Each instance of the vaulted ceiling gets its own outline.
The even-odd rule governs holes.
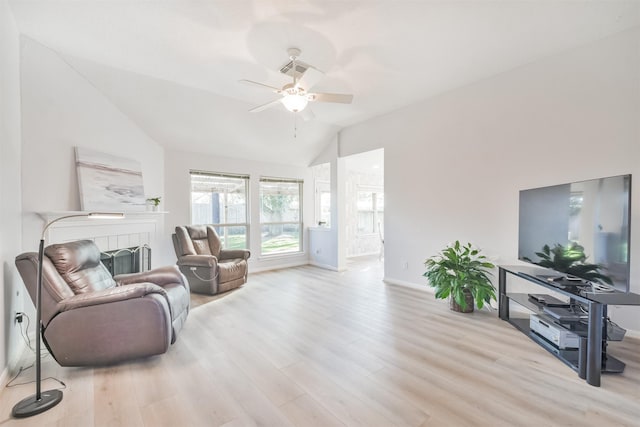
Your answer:
[[[335,133],[342,128],[539,59],[640,25],[640,1],[413,1],[241,0],[163,1],[114,0],[98,1],[14,0],[10,3],[22,34],[56,51],[60,56],[164,147],[236,157],[301,164],[308,164]],[[248,109],[276,98],[274,93],[238,83],[239,79],[249,79],[280,87],[290,79],[277,71],[288,59],[286,51],[290,46],[302,49],[301,59],[326,73],[314,90],[355,94],[353,104],[312,104],[316,119],[304,123],[282,107],[258,113],[249,113]]]

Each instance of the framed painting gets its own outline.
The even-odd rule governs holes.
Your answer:
[[[134,160],[105,153],[77,146],[75,150],[76,158],[76,165],[82,211],[142,211],[146,209],[146,201],[144,191],[142,172],[140,163]]]

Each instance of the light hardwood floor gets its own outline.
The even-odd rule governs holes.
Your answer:
[[[308,266],[251,275],[245,287],[219,298],[195,297],[199,306],[193,309],[176,344],[164,355],[105,368],[60,368],[47,357],[43,375],[60,377],[67,385],[62,403],[48,412],[22,421],[9,418],[13,404],[34,391],[33,385],[4,389],[0,398],[0,425],[5,426],[323,426],[466,426],[640,426],[640,340],[630,339],[611,345],[610,352],[628,363],[624,375],[604,375],[600,389],[586,384],[574,372],[491,312],[481,311],[467,316],[449,311],[447,304],[425,291],[382,283],[380,263],[353,263],[349,272],[337,273]],[[49,379],[43,388],[57,387]],[[31,370],[21,376],[30,380]]]

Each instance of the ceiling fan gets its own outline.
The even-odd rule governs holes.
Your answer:
[[[314,67],[297,60],[301,53],[301,50],[297,48],[289,48],[287,52],[291,61],[283,66],[280,71],[285,74],[291,75],[293,79],[292,83],[285,84],[281,89],[273,86],[245,79],[239,81],[240,82],[269,89],[274,92],[281,95],[281,97],[272,101],[249,110],[251,112],[259,112],[282,104],[288,110],[295,113],[301,113],[303,120],[308,120],[314,117],[313,112],[307,108],[308,102],[324,102],[350,104],[353,99],[353,95],[349,94],[321,93],[308,92],[324,75],[321,71]]]

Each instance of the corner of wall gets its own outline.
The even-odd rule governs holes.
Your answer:
[[[0,343],[0,366],[3,370],[3,379],[17,361],[22,352],[20,334],[13,321],[14,313],[18,311],[24,311],[23,286],[13,261],[16,255],[22,250],[21,167],[22,132],[20,78],[20,59],[21,45],[19,32],[14,18],[7,2],[0,2],[0,94],[0,168],[0,246],[0,277],[3,291],[0,295],[0,328],[2,336]]]

